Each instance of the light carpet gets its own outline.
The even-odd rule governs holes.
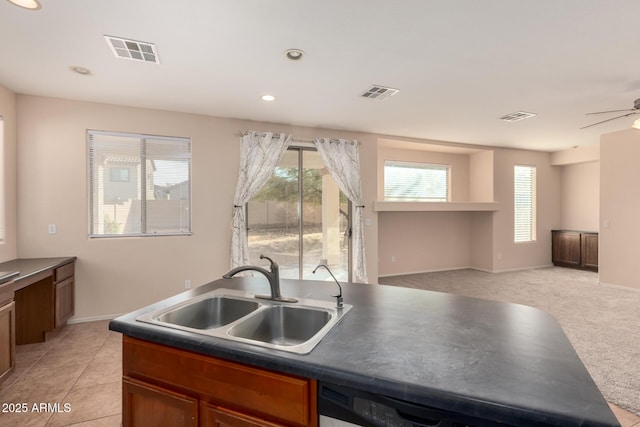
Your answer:
[[[556,267],[493,274],[470,269],[414,274],[379,278],[380,284],[431,290],[492,300],[523,304],[541,309],[553,315],[559,322],[606,400],[640,416],[640,290],[598,283],[598,274],[592,272]]]

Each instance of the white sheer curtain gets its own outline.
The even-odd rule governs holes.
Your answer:
[[[325,166],[342,191],[352,203],[353,209],[353,238],[352,242],[353,258],[353,270],[356,280],[363,282],[368,282],[366,263],[364,237],[363,210],[364,206],[362,196],[358,141],[332,140],[325,138],[315,138],[314,142]]]
[[[234,199],[233,215],[232,219],[231,268],[249,264],[250,260],[249,255],[245,208],[246,203],[255,195],[271,176],[277,164],[290,143],[292,136],[284,134],[262,133],[250,131],[242,135],[241,146],[240,167],[239,176]]]

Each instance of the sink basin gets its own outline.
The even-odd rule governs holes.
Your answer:
[[[331,313],[324,310],[279,305],[270,307],[255,314],[244,321],[235,325],[228,330],[228,334],[232,336],[284,346],[300,345],[308,341],[322,329],[331,319]]]
[[[260,305],[258,302],[232,298],[221,296],[212,296],[167,312],[158,316],[156,321],[197,329],[210,329],[215,328],[229,324],[250,313],[258,309]]]
[[[176,329],[222,339],[300,354],[309,353],[352,307],[349,303],[339,310],[334,302],[302,298],[296,303],[259,299],[249,292],[226,289],[215,290],[168,307],[164,307],[137,317],[138,321],[168,328]]]

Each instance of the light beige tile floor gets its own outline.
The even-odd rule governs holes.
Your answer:
[[[57,334],[48,336],[46,343],[18,346],[16,353],[16,369],[0,390],[0,404],[18,404],[26,404],[26,412],[0,412],[0,426],[43,427],[119,427],[121,423],[121,391],[122,353],[121,334],[108,331],[108,321],[102,321],[70,325]],[[640,427],[640,417],[611,405],[614,412],[623,427]]]
[[[45,427],[78,426],[119,427],[121,423],[121,397],[122,351],[121,334],[108,331],[108,321],[69,325],[58,333],[49,335],[45,343],[16,346],[16,369],[0,389],[0,404],[14,405],[7,409],[13,412],[0,412],[0,426],[24,426]],[[17,412],[16,403],[23,407],[26,403],[26,412]]]

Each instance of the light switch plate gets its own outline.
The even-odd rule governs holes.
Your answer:
[[[48,233],[51,234],[56,234],[57,232],[57,228],[56,224],[48,224]]]

